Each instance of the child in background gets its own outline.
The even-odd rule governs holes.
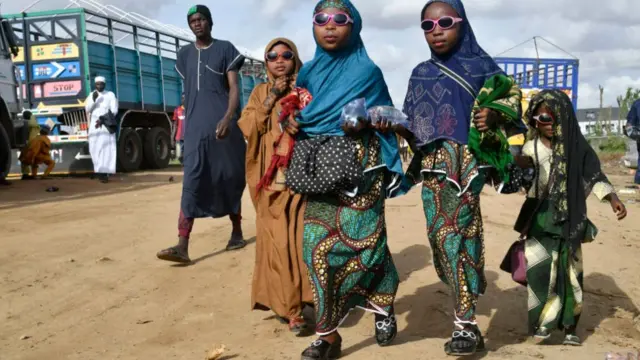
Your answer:
[[[181,99],[181,105],[174,110],[173,119],[175,123],[174,127],[176,147],[177,151],[179,151],[178,156],[179,160],[181,164],[183,163],[184,153],[184,137],[183,133],[184,129],[185,109],[184,102],[185,104],[185,96],[182,92]]]
[[[37,137],[40,133],[40,127],[38,123],[36,118],[29,112],[23,116],[28,120],[28,139],[25,145],[21,150],[21,154],[27,151],[31,141]],[[30,165],[23,163],[21,163],[22,175],[22,180],[31,180],[35,178],[30,175]]]
[[[523,155],[515,158],[521,168],[536,168],[534,179],[530,184],[524,184],[529,193],[514,227],[525,241],[524,252],[527,266],[526,277],[528,289],[528,321],[529,329],[536,339],[544,340],[550,337],[552,331],[556,329],[565,331],[564,345],[581,345],[581,340],[576,334],[576,328],[583,305],[583,258],[581,250],[582,243],[592,242],[598,231],[588,219],[586,200],[592,191],[601,200],[607,200],[620,221],[628,215],[624,204],[620,201],[606,175],[602,172],[599,159],[582,134],[570,99],[564,92],[557,90],[544,90],[532,98],[526,117],[533,130],[522,150]]]
[[[39,165],[44,164],[48,167],[47,168],[44,173],[43,178],[47,178],[55,167],[55,163],[51,158],[50,154],[51,146],[51,142],[48,137],[49,131],[49,127],[44,127],[40,129],[40,134],[30,141],[27,150],[21,153],[20,158],[23,168],[30,166],[31,168],[31,179],[35,178],[37,175]]]

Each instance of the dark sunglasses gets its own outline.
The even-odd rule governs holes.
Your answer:
[[[554,122],[554,120],[553,116],[547,113],[542,113],[542,114],[534,116],[533,117],[534,120],[536,120],[536,122],[543,124],[550,124]]]
[[[345,26],[349,24],[354,22],[353,21],[348,14],[340,12],[335,14],[321,13],[323,12],[314,14],[313,20],[314,24],[320,26],[324,26],[332,20],[336,25],[341,26]]]
[[[272,51],[268,52],[265,56],[266,60],[270,62],[274,62],[278,60],[278,58],[282,57],[282,59],[286,60],[290,60],[294,59],[295,55],[292,51],[287,50],[281,53],[275,52],[277,51]]]
[[[432,32],[435,28],[437,24],[443,30],[452,28],[455,24],[463,21],[463,19],[455,17],[447,16],[443,16],[438,19],[426,19],[422,21],[421,26],[422,30],[426,32]]]

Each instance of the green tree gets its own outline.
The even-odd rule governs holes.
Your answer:
[[[620,116],[621,120],[625,120],[630,109],[633,104],[636,100],[640,99],[640,89],[636,89],[631,87],[628,87],[624,95],[619,95],[617,98],[617,102],[620,109]]]

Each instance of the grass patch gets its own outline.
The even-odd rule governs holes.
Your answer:
[[[587,138],[588,143],[599,153],[610,154],[624,154],[627,150],[627,141],[625,137],[621,136],[609,136],[607,137],[603,137]]]

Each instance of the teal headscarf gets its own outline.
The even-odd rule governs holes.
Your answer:
[[[328,52],[318,45],[313,59],[305,63],[297,76],[297,86],[307,89],[314,98],[301,113],[298,120],[301,132],[308,136],[331,135],[344,135],[341,126],[340,118],[343,107],[350,102],[359,98],[365,98],[367,108],[380,105],[394,106],[381,70],[369,57],[360,35],[362,28],[362,19],[358,11],[349,0],[321,0],[315,10],[332,7],[343,9],[348,13],[353,20],[352,28],[348,45],[344,49],[334,52]],[[378,132],[384,162],[389,170],[399,175],[403,174],[402,167],[398,151],[397,138],[393,132],[383,134]]]

